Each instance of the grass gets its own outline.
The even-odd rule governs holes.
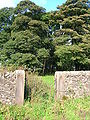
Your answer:
[[[42,78],[43,82],[51,86],[51,85],[54,86],[54,76],[52,75],[48,75],[46,76],[42,76]]]
[[[0,104],[0,120],[90,120],[90,97],[88,97],[77,99],[73,99],[67,100],[60,102],[59,100],[57,101],[54,100],[54,77],[52,76],[43,76],[39,77],[35,76],[29,76],[28,78],[29,82],[28,83],[32,90],[31,93],[31,100],[26,100],[23,106],[12,106],[4,105]]]

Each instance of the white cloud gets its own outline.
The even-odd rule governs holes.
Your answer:
[[[14,1],[12,0],[0,0],[0,8],[7,7],[15,7]]]
[[[34,2],[38,5],[43,6],[47,4],[47,0],[31,0]]]

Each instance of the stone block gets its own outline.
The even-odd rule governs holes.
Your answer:
[[[25,71],[23,70],[16,70],[16,95],[15,93],[16,99],[16,104],[21,105],[23,105],[24,101],[24,87],[25,75]]]
[[[85,96],[89,96],[90,94],[90,71],[64,71],[60,72],[62,71],[59,71],[55,72],[55,92],[56,90],[55,95],[56,100],[57,98],[61,99],[66,98],[76,98]]]
[[[19,105],[23,105],[24,101],[24,86],[25,80],[24,82],[25,78],[25,71],[23,70],[17,70],[14,72],[6,72],[5,70],[5,73],[0,73],[0,102],[4,103],[2,104],[7,104],[12,105],[10,104],[14,105],[16,104]]]

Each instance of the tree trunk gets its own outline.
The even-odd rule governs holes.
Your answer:
[[[43,69],[43,75],[45,75],[45,72],[46,60],[44,60]]]

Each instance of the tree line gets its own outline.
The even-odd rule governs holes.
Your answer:
[[[17,67],[22,66],[26,68],[32,72],[38,72],[39,74],[52,73],[56,71],[57,70],[90,70],[90,1],[88,0],[67,0],[63,5],[59,6],[58,6],[56,11],[46,12],[45,8],[43,8],[28,0],[24,0],[19,3],[15,8],[9,8],[7,7],[0,9],[0,62],[1,66],[13,66]]]

